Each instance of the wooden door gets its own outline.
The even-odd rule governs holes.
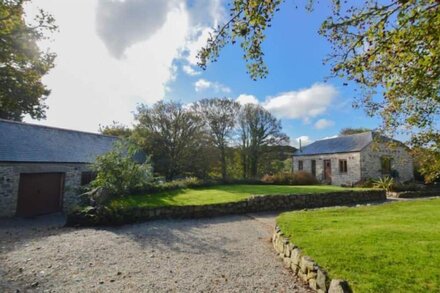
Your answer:
[[[328,182],[331,182],[331,160],[324,160],[324,180]]]
[[[64,173],[34,173],[28,174],[23,172],[20,176],[19,190],[18,195],[17,210],[16,212],[17,216],[29,217],[57,212],[62,211],[62,196],[64,180]]]

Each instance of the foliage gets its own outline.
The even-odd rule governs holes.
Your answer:
[[[273,175],[264,175],[261,180],[262,182],[271,184],[292,185],[314,185],[318,184],[318,182],[316,178],[311,174],[303,171],[293,173],[289,172],[278,173]]]
[[[366,188],[373,188],[375,183],[375,181],[373,179],[369,178],[365,179],[363,179],[359,181],[354,184],[355,187]]]
[[[132,129],[118,122],[114,121],[113,121],[111,125],[102,126],[101,124],[99,127],[99,132],[105,135],[115,136],[123,138],[127,138],[131,136],[132,132]]]
[[[113,150],[105,154],[98,157],[93,165],[93,169],[98,173],[96,179],[91,182],[91,186],[96,187],[101,187],[107,190],[114,196],[122,196],[134,191],[135,190],[144,189],[152,181],[152,168],[148,159],[143,163],[139,163],[134,160],[134,157],[139,150],[134,145],[122,142],[117,142]]]
[[[392,188],[394,184],[394,179],[391,177],[382,177],[384,178],[380,178],[375,181],[373,186],[376,188],[378,188],[383,189],[387,191],[391,191]]]
[[[440,181],[440,138],[439,140],[440,135],[438,135],[435,141],[429,145],[424,147],[418,146],[413,149],[413,154],[415,167],[418,172],[423,176],[425,183],[431,183]],[[427,138],[430,140],[432,138]]]
[[[165,175],[167,180],[173,179],[177,176],[192,170],[205,170],[209,168],[208,162],[203,157],[203,149],[210,144],[203,127],[203,122],[199,116],[189,109],[184,108],[182,104],[175,102],[167,102],[159,101],[151,107],[144,105],[139,105],[135,117],[138,122],[135,129],[133,138],[142,148],[147,154],[151,155],[155,171]],[[202,164],[196,167],[193,164],[196,159]]]
[[[55,54],[48,51],[42,52],[36,43],[46,38],[45,34],[56,30],[53,17],[41,10],[32,24],[25,22],[25,16],[23,7],[27,0],[5,0],[0,2],[0,114],[0,118],[20,121],[26,113],[35,119],[40,119],[45,118],[45,109],[48,107],[43,103],[50,92],[42,82],[41,78],[48,73],[54,64]]]
[[[200,205],[233,202],[243,200],[253,195],[300,194],[314,194],[330,192],[342,192],[350,189],[334,186],[288,186],[266,185],[254,185],[234,184],[232,185],[221,185],[199,188],[189,188],[163,192],[155,194],[143,194],[133,195],[122,198],[114,199],[109,206],[113,208],[124,207],[149,207],[170,206],[193,205]]]
[[[371,129],[365,128],[344,128],[340,130],[339,134],[340,136],[351,135],[361,133],[367,132],[371,131]]]
[[[226,44],[230,42],[234,44],[237,40],[241,40],[240,45],[244,52],[244,58],[247,63],[247,68],[250,75],[253,79],[261,78],[266,76],[268,72],[267,66],[263,63],[263,51],[261,45],[265,38],[264,32],[270,25],[274,13],[279,7],[282,2],[281,0],[264,1],[252,0],[234,0],[230,9],[230,19],[224,26],[220,26],[215,29],[214,33],[208,40],[206,46],[199,51],[198,56],[200,66],[205,70],[208,61],[216,61],[219,56],[220,51]]]
[[[286,134],[282,133],[281,122],[269,112],[259,105],[248,104],[243,107],[239,119],[242,162],[243,178],[257,178],[259,161],[267,146],[288,144],[289,140]]]
[[[235,101],[225,98],[221,99],[217,97],[212,99],[204,99],[199,101],[194,104],[193,108],[202,118],[207,128],[213,144],[217,147],[220,153],[220,158],[222,179],[226,181],[227,175],[227,163],[226,156],[227,148],[230,143],[231,137],[236,124],[236,118],[240,108],[240,105]]]
[[[330,278],[343,279],[348,281],[354,292],[440,292],[440,265],[440,231],[437,226],[440,216],[440,200],[436,200],[421,200],[370,206],[320,209],[315,210],[284,213],[277,218],[277,222],[284,234],[300,247],[304,254],[309,256],[328,271]],[[420,272],[414,277],[415,272]]]
[[[356,99],[355,106],[364,108],[370,116],[379,115],[382,119],[382,129],[390,134],[402,132],[410,135],[415,146],[429,148],[439,148],[440,84],[440,35],[438,31],[440,24],[440,2],[436,0],[393,0],[384,2],[379,0],[347,1],[333,0],[333,15],[324,21],[319,32],[332,43],[332,51],[325,61],[331,63],[333,76],[345,79],[358,85],[360,90]],[[265,32],[282,1],[242,0],[233,0],[230,10],[230,18],[225,25],[217,28],[205,46],[199,53],[199,65],[204,69],[209,61],[216,61],[222,48],[227,44],[240,40],[251,78],[255,79],[267,76],[268,71],[263,59],[264,54],[261,45],[265,37]],[[428,178],[436,177],[436,168],[427,167],[423,171]],[[436,160],[435,165],[440,164],[439,155],[429,157]],[[312,10],[314,0],[309,0],[307,7]]]

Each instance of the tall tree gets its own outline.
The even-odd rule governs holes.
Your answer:
[[[340,130],[339,135],[343,136],[367,132],[371,131],[371,129],[367,128],[344,128]]]
[[[269,112],[259,105],[248,104],[243,107],[239,119],[242,158],[243,170],[243,178],[257,178],[258,174],[258,170],[259,160],[264,150],[269,146],[286,144],[290,141],[286,134],[282,133],[281,122]]]
[[[377,115],[383,119],[382,129],[390,134],[405,130],[411,136],[415,146],[427,148],[434,152],[439,148],[435,146],[439,134],[440,98],[440,0],[395,0],[381,1],[377,0],[349,1],[332,0],[333,6],[333,15],[323,22],[320,33],[328,39],[332,45],[332,51],[326,60],[331,63],[333,75],[352,81],[360,87],[359,96],[355,97],[358,106],[363,107],[370,116]],[[266,1],[262,0],[233,0],[230,13],[231,17],[224,26],[218,27],[203,49],[199,53],[199,65],[204,69],[209,61],[216,61],[222,48],[227,44],[240,41],[244,52],[244,57],[248,64],[248,72],[253,79],[264,77],[269,73],[263,59],[264,54],[261,45],[265,38],[265,29],[270,26],[272,18],[281,5],[281,0]],[[307,0],[309,10],[313,7],[313,0]]]
[[[228,145],[229,145],[232,133],[236,124],[237,118],[239,112],[240,106],[237,102],[226,98],[215,98],[211,99],[204,99],[195,103],[193,107],[195,110],[202,118],[207,127],[209,133],[214,145],[216,146],[220,154],[220,159],[222,179],[226,181],[227,175],[227,166],[226,153]]]
[[[156,103],[151,107],[144,105],[138,106],[135,118],[138,122],[135,128],[134,138],[151,157],[154,164],[154,170],[164,175],[169,181],[178,175],[182,175],[186,171],[188,166],[202,145],[203,137],[203,124],[200,118],[192,110],[185,108],[182,104],[175,102],[165,102],[161,101]]]
[[[27,0],[2,0],[0,3],[0,118],[20,121],[26,114],[35,119],[40,119],[45,118],[45,109],[48,107],[43,103],[50,92],[40,79],[53,67],[55,54],[48,51],[44,52],[39,49],[37,42],[45,38],[45,33],[54,31],[56,28],[53,17],[41,10],[35,19],[35,23],[30,24],[25,21],[25,17],[23,6]]]
[[[130,137],[132,133],[132,129],[118,122],[114,121],[113,120],[112,124],[104,126],[102,125],[99,126],[99,132],[105,135],[115,136],[119,137],[126,138]]]

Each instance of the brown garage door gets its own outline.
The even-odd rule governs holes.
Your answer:
[[[20,179],[17,208],[17,215],[25,217],[35,216],[45,214],[61,211],[62,207],[62,194],[64,179],[64,173],[38,173],[26,174],[20,174]]]

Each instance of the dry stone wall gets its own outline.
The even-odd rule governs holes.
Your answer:
[[[278,255],[282,259],[285,268],[290,270],[304,282],[309,285],[309,287],[315,291],[322,293],[347,293],[352,291],[347,281],[336,279],[330,279],[327,272],[322,268],[311,258],[303,253],[301,249],[289,240],[278,227],[276,227],[272,238],[273,245]]]
[[[266,195],[251,196],[250,198],[241,201],[228,203],[203,205],[177,206],[157,207],[153,208],[143,207],[128,207],[108,209],[104,207],[98,208],[90,208],[83,210],[78,210],[69,214],[67,220],[67,225],[72,226],[118,225],[136,222],[140,222],[158,219],[177,218],[198,218],[255,212],[296,210],[300,209],[344,205],[351,205],[355,204],[386,200],[385,192],[381,190],[364,190],[358,191],[348,190],[350,191],[315,194]]]

